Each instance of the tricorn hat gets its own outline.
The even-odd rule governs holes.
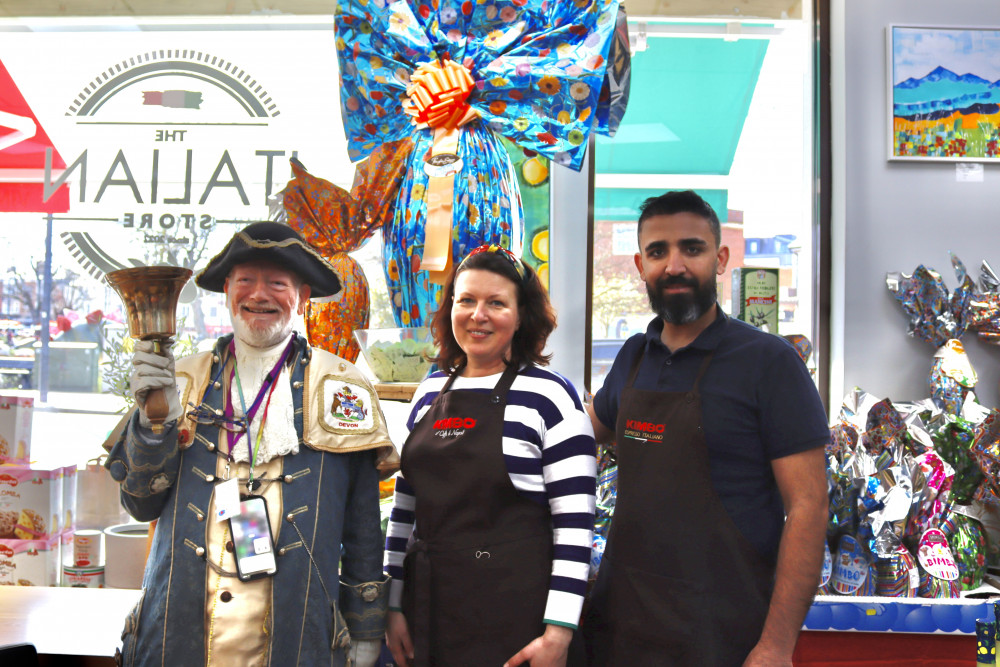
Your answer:
[[[299,233],[284,224],[273,222],[255,222],[238,231],[221,252],[211,259],[207,266],[195,277],[195,283],[201,288],[215,292],[223,292],[226,278],[236,265],[247,262],[263,260],[275,263],[296,274],[311,287],[311,298],[334,296],[341,290],[341,282],[333,266],[310,246]]]

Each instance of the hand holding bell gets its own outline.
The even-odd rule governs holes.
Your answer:
[[[135,339],[150,342],[152,346],[137,346],[136,365],[166,371],[173,379],[173,358],[168,349],[164,354],[164,346],[176,333],[176,310],[180,292],[192,274],[190,269],[170,266],[152,266],[126,269],[110,272],[106,275],[107,282],[120,296],[127,315],[130,336]],[[154,433],[162,433],[164,422],[179,416],[178,400],[163,393],[166,386],[177,395],[173,383],[153,380],[156,373],[133,373],[132,390],[145,396],[140,406]],[[162,356],[164,361],[157,361],[152,355]],[[140,359],[140,353],[147,356]]]

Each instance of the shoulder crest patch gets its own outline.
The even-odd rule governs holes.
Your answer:
[[[372,431],[376,426],[377,412],[370,389],[364,385],[347,379],[328,376],[323,379],[322,390],[322,422],[328,428],[340,433],[353,432],[364,433]]]

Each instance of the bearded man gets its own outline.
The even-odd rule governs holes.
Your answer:
[[[121,485],[122,503],[135,519],[156,522],[140,600],[126,620],[120,665],[374,665],[381,645],[388,590],[383,577],[378,481],[399,467],[374,390],[351,363],[310,345],[291,326],[310,297],[334,297],[342,287],[333,267],[288,226],[264,221],[243,228],[194,280],[203,289],[225,293],[235,334],[221,337],[210,351],[175,361],[169,350],[155,355],[151,343],[137,342],[131,386],[137,405],[117,439],[109,439],[108,470]],[[169,409],[162,433],[156,433],[146,414],[146,398],[153,389],[164,389]],[[344,388],[364,399],[365,414],[347,419],[332,406]]]
[[[829,439],[826,414],[806,366],[789,342],[726,316],[716,304],[716,276],[725,272],[730,250],[721,244],[720,222],[711,207],[694,192],[671,192],[645,201],[641,208],[635,264],[645,283],[655,317],[646,331],[627,340],[589,410],[598,442],[617,443],[618,485],[615,513],[589,609],[582,626],[589,665],[789,666],[797,637],[819,582],[827,511],[824,448]]]

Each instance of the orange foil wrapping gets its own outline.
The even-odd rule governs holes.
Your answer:
[[[307,335],[311,345],[324,349],[352,362],[357,359],[360,350],[352,335],[355,329],[367,328],[369,320],[369,287],[362,268],[348,253],[355,251],[392,216],[392,208],[412,145],[409,138],[383,145],[357,166],[351,192],[312,175],[294,158],[291,162],[294,177],[285,188],[283,202],[289,226],[300,232],[308,242],[333,265],[342,282],[342,292],[332,300],[324,302],[308,302],[305,315]]]

